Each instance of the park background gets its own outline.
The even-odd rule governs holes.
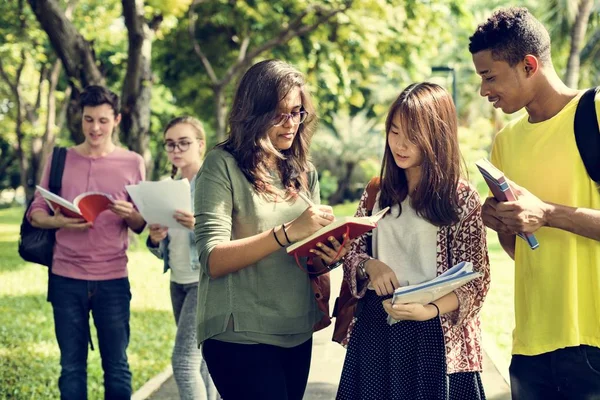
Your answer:
[[[466,175],[485,196],[485,187],[472,162],[487,155],[494,135],[510,118],[479,96],[479,77],[474,73],[467,39],[495,8],[510,5],[527,6],[551,31],[554,66],[569,86],[582,88],[597,84],[600,67],[600,0],[523,0],[517,4],[499,0],[203,0],[1,0],[0,11],[0,399],[38,399],[58,397],[59,352],[54,337],[51,307],[45,300],[47,269],[21,261],[17,253],[18,230],[26,202],[31,198],[45,161],[54,145],[69,146],[82,141],[77,97],[87,84],[104,84],[121,95],[123,121],[113,140],[143,156],[150,180],[162,179],[168,172],[166,155],[162,147],[162,129],[171,118],[185,113],[203,120],[209,148],[226,137],[226,120],[236,83],[248,66],[263,59],[280,58],[294,65],[306,75],[321,120],[311,146],[312,159],[319,172],[322,198],[334,206],[337,216],[352,214],[366,181],[378,173],[385,137],[383,125],[388,107],[401,90],[412,82],[427,80],[443,85],[454,95],[459,119],[459,134]],[[175,329],[168,292],[168,275],[162,275],[162,264],[144,249],[145,234],[132,240],[129,263],[133,297],[129,355],[135,391],[169,364]],[[509,361],[513,315],[513,267],[492,233],[488,236],[492,270],[492,286],[482,314],[485,347],[502,371]],[[102,374],[97,350],[90,352],[88,374],[90,399],[103,399]]]

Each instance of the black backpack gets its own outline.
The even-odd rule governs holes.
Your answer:
[[[600,185],[600,132],[595,105],[595,96],[600,87],[596,87],[587,90],[581,97],[576,110],[574,124],[574,129],[576,142],[580,155],[588,173],[592,180]]]
[[[19,255],[26,261],[43,265],[51,268],[55,241],[55,229],[42,229],[32,226],[26,216],[31,206],[33,198],[29,203],[21,224],[20,231],[20,237],[18,245]],[[62,183],[62,179],[66,156],[66,148],[62,147],[54,147],[53,152],[49,178],[49,190],[56,194],[60,194]]]

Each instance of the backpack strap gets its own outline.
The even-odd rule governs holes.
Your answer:
[[[367,196],[366,203],[366,209],[369,215],[371,215],[376,201],[376,196],[380,189],[380,177],[373,177],[369,182],[366,187]]]
[[[574,122],[574,128],[576,143],[582,160],[589,175],[595,182],[600,183],[600,127],[599,129],[595,103],[595,97],[597,92],[600,87],[595,87],[587,90],[581,97],[577,106]]]
[[[65,163],[67,150],[63,147],[56,146],[53,150],[50,172],[49,177],[49,189],[52,193],[59,194],[62,186],[62,178],[64,170]]]

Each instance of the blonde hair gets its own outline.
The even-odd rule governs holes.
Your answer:
[[[163,136],[166,135],[167,131],[173,127],[180,124],[186,124],[190,126],[196,133],[196,138],[200,141],[206,142],[206,137],[204,128],[202,123],[197,119],[193,117],[189,116],[181,116],[173,119],[166,125],[163,132]],[[173,164],[171,172],[171,178],[175,177],[179,169]],[[206,147],[205,145],[200,148],[200,156],[201,160],[203,159],[206,151]]]

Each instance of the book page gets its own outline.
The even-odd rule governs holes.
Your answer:
[[[86,221],[93,223],[99,214],[109,209],[109,206],[114,203],[113,197],[109,194],[98,192],[87,192],[77,196],[74,200],[74,204],[80,211]]]
[[[53,210],[57,207],[61,207],[61,212],[66,216],[76,218],[81,218],[82,216],[80,211],[75,205],[63,198],[49,191],[38,185],[36,185],[36,189],[45,200],[49,207]]]

